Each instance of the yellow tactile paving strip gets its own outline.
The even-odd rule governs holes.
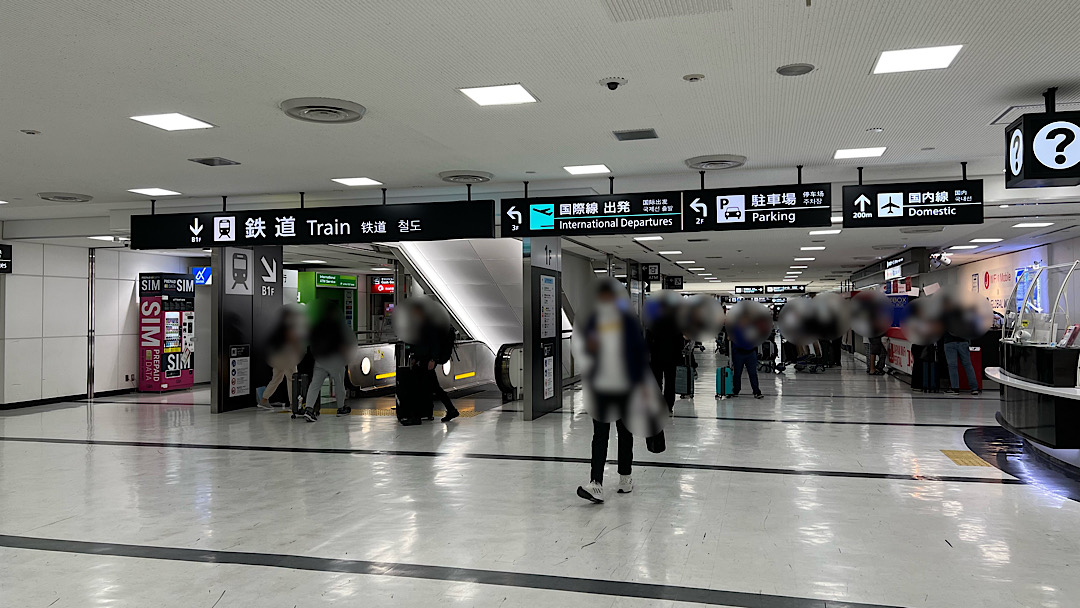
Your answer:
[[[972,452],[967,450],[940,450],[958,466],[976,466],[988,467],[992,466]]]

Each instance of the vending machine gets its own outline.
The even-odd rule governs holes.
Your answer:
[[[187,274],[153,273],[139,275],[139,377],[138,390],[146,392],[158,392],[188,388],[194,384],[195,324],[194,276]]]

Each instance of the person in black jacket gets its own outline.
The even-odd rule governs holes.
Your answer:
[[[351,354],[355,347],[355,337],[345,323],[340,310],[328,306],[310,333],[310,350],[314,359],[314,366],[306,400],[307,405],[304,415],[305,420],[313,423],[317,420],[319,413],[315,406],[324,382],[328,377],[332,379],[337,405],[337,416],[348,415],[352,410],[344,404],[346,389],[344,382],[345,369]]]
[[[650,356],[650,366],[658,384],[662,389],[664,399],[667,404],[669,411],[673,411],[676,398],[676,373],[677,367],[682,358],[684,339],[672,310],[664,312],[652,325],[646,332],[646,340]]]
[[[461,414],[439,382],[436,369],[439,364],[439,353],[453,348],[453,330],[448,319],[437,318],[422,306],[417,306],[414,310],[415,317],[413,322],[418,324],[418,341],[408,345],[413,368],[417,369],[430,394],[444,405],[446,415],[440,420],[446,424]],[[411,421],[405,425],[416,423],[418,421]],[[449,339],[450,345],[445,344]]]

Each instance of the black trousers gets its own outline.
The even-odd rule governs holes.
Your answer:
[[[751,350],[733,349],[732,353],[733,373],[734,377],[733,384],[733,394],[738,395],[741,390],[743,368],[745,367],[748,374],[753,394],[757,395],[761,393],[758,376],[758,358],[756,350]]]
[[[456,411],[454,404],[446,392],[441,386],[438,379],[436,370],[440,366],[436,365],[435,369],[426,370],[424,375],[430,391],[433,396],[443,404],[446,412],[451,412]]]
[[[593,431],[590,480],[602,484],[608,449],[611,423],[593,420]],[[633,456],[633,437],[620,418],[615,422],[618,436],[618,474],[623,475],[630,475]],[[621,412],[625,412],[629,399],[629,395],[609,395],[597,394],[596,398],[598,402],[599,411],[609,411],[612,407]]]
[[[659,387],[662,388],[663,397],[668,406],[669,410],[673,408],[676,398],[676,371],[677,365],[673,364],[652,364],[651,367]]]

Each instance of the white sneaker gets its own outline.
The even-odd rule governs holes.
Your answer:
[[[591,480],[587,485],[578,487],[577,491],[577,495],[582,498],[597,504],[601,504],[604,502],[602,485]]]
[[[631,476],[627,475],[620,475],[620,479],[617,491],[617,493],[623,494],[627,494],[633,492],[633,481]]]

